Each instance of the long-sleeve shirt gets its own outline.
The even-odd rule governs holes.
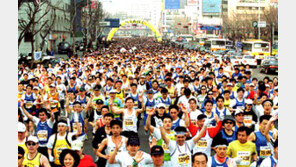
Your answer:
[[[216,127],[211,127],[207,128],[206,126],[206,130],[204,130],[209,132],[209,136],[212,138],[214,138],[218,132],[220,132],[222,128],[222,123],[223,122],[219,121]],[[189,121],[189,126],[188,128],[192,136],[195,136],[198,130],[199,132],[201,129],[202,128],[198,127],[197,126],[192,124],[191,121]],[[204,133],[202,137],[205,137],[206,133]],[[189,119],[190,120],[190,115],[188,115]]]

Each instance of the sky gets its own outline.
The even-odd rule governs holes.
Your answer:
[[[128,10],[128,6],[129,6],[133,3],[141,3],[149,1],[152,1],[150,0],[99,0],[102,2],[104,10],[108,11],[106,12],[114,13],[116,11],[126,11]],[[160,0],[155,0],[158,1],[162,1]]]

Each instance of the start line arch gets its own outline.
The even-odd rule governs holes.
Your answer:
[[[108,35],[107,40],[107,41],[111,41],[112,38],[116,32],[120,27],[125,25],[126,24],[132,23],[133,24],[141,24],[146,26],[150,29],[152,30],[152,31],[155,35],[157,39],[157,41],[160,41],[158,42],[162,41],[162,39],[161,35],[157,29],[152,25],[148,22],[143,20],[129,20],[125,21],[121,23],[120,24],[118,28],[112,28]]]

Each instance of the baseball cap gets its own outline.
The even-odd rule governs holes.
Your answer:
[[[30,135],[27,139],[26,143],[27,142],[30,142],[31,141],[35,143],[38,143],[38,138],[35,136]]]
[[[233,86],[233,84],[231,83],[227,83],[227,86]]]
[[[80,151],[83,146],[83,144],[81,140],[74,140],[71,145],[71,149],[73,150]]]
[[[165,104],[163,103],[159,103],[157,106],[157,108],[161,108],[161,107],[165,108]]]
[[[111,94],[116,93],[118,92],[114,89],[113,89],[109,92],[110,94],[113,93]]]
[[[36,90],[40,89],[36,86],[35,87],[34,85],[33,90],[37,89]]]
[[[141,75],[141,78],[146,78],[146,76],[145,75]]]
[[[26,127],[23,123],[19,122],[18,123],[18,132],[25,132],[26,131]]]
[[[56,87],[56,85],[54,84],[50,84],[49,88],[50,87]]]
[[[152,147],[151,150],[151,155],[163,155],[164,153],[164,151],[162,147],[158,145],[156,145]]]
[[[254,87],[255,86],[252,82],[249,86],[253,86]]]
[[[244,112],[242,109],[238,108],[236,109],[235,110],[234,116],[235,114],[235,116],[241,113],[245,113]]]
[[[96,104],[104,104],[104,103],[101,99],[97,99],[99,100],[96,100]]]
[[[86,88],[82,87],[78,90],[81,92],[85,91],[85,89]]]
[[[265,84],[265,87],[271,88],[270,87],[268,84]]]
[[[250,99],[248,99],[244,102],[247,104],[253,104],[253,101]]]

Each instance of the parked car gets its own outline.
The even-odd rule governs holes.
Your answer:
[[[241,58],[243,57],[232,55],[230,55],[230,61],[233,66],[237,66],[241,64]]]
[[[66,53],[66,54],[72,50],[72,47],[69,42],[60,42],[58,45],[58,53],[61,54]]]
[[[264,60],[263,60],[259,68],[259,71],[262,72],[267,73],[265,74],[272,72],[278,73],[278,60],[270,60],[266,59]]]
[[[244,55],[241,61],[241,64],[245,65],[249,65],[251,67],[256,67],[257,65],[257,59],[256,61],[255,56],[251,55]]]

